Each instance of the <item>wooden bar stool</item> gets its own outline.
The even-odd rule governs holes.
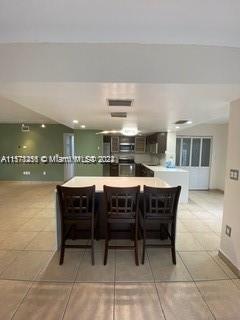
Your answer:
[[[108,186],[104,186],[104,205],[106,216],[106,231],[105,244],[104,265],[107,265],[108,249],[117,249],[134,248],[135,252],[135,261],[136,265],[139,265],[138,254],[138,244],[139,204],[139,200],[140,186],[125,188],[112,187]],[[109,246],[109,242],[111,238],[111,226],[119,224],[125,224],[130,225],[133,230],[134,228],[134,246]],[[116,232],[122,232],[122,230],[113,230]]]
[[[176,252],[175,248],[176,230],[176,221],[179,198],[181,190],[180,186],[173,188],[156,188],[144,186],[143,211],[140,217],[140,223],[142,234],[143,239],[142,264],[144,264],[145,258],[145,247],[160,247],[171,248],[173,264],[176,264]],[[170,244],[146,244],[148,232],[159,232],[159,239],[161,239],[161,231],[165,231],[164,232],[170,240]]]
[[[65,248],[91,248],[91,253],[92,263],[94,266],[94,234],[96,222],[95,215],[95,186],[83,187],[65,187],[58,185],[57,189],[60,206],[61,226],[61,240],[60,259],[59,264],[63,264]],[[69,245],[65,244],[66,240],[71,238],[77,239],[76,231],[77,232],[85,231],[90,233],[91,245]],[[78,231],[78,226],[81,229]]]

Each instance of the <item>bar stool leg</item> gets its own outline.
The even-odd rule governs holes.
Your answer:
[[[104,265],[108,264],[107,263],[108,253],[109,240],[110,236],[110,227],[108,222],[107,224],[107,228],[106,232],[105,245],[104,261]]]
[[[142,251],[142,264],[144,264],[145,260],[145,256],[146,240],[146,233],[144,224],[143,223],[142,229],[143,233],[142,231],[143,238]]]
[[[136,222],[135,227],[135,262],[137,266],[139,265],[138,250],[138,225]]]
[[[175,241],[175,227],[173,223],[171,225],[171,244],[172,260],[174,265],[176,265],[176,256]]]
[[[62,265],[64,260],[64,253],[65,249],[64,244],[65,243],[61,244],[60,255],[59,265]]]
[[[174,243],[171,249],[172,253],[172,260],[174,265],[176,265],[176,256],[175,245]]]
[[[94,252],[94,221],[92,218],[91,233],[91,253],[92,265],[96,264],[95,263]]]

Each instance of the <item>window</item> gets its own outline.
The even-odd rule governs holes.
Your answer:
[[[200,153],[201,143],[201,139],[199,138],[193,138],[192,141],[192,149],[191,162],[191,166],[194,167],[198,167],[200,162]]]
[[[201,165],[203,167],[209,167],[210,157],[210,141],[211,143],[210,139],[203,139],[202,142],[202,148]]]
[[[179,138],[177,138],[176,143],[176,166],[180,166],[180,162],[181,146],[181,139]]]
[[[183,138],[182,141],[182,150],[181,165],[184,166],[189,166],[190,158],[191,141],[191,139],[189,138]]]
[[[178,136],[176,142],[176,166],[189,167],[209,167],[210,165],[211,145],[211,138],[205,137],[184,137]]]

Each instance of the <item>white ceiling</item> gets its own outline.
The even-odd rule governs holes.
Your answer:
[[[124,127],[135,127],[144,132],[148,132],[162,130],[175,130],[174,122],[181,119],[188,119],[193,121],[193,125],[201,123],[222,123],[227,121],[229,104],[232,101],[240,98],[240,84],[236,85],[215,85],[151,84],[117,83],[35,83],[31,82],[23,83],[14,83],[2,83],[0,87],[0,95],[5,98],[15,102],[32,110],[46,117],[71,127],[73,126],[72,120],[79,120],[79,125],[84,124],[89,129],[109,130],[120,129]],[[107,98],[130,98],[135,100],[132,108],[119,108],[115,107],[109,108],[107,105]],[[128,115],[127,119],[112,119],[109,114],[110,111],[127,111]],[[1,111],[1,117],[4,118],[4,111]]]
[[[133,126],[145,132],[156,131],[164,129],[174,130],[173,122],[180,119],[191,119],[193,124],[206,123],[221,123],[227,121],[229,102],[240,98],[240,0],[213,0],[209,1],[189,0],[56,0],[0,0],[0,122],[58,122],[72,127],[72,120],[76,119],[90,129],[120,129],[124,126]],[[134,98],[134,104],[126,119],[111,119],[106,102],[107,98]]]
[[[215,45],[240,47],[240,21],[239,17],[240,7],[240,0],[214,0],[208,1],[188,0],[107,0],[12,0],[0,0],[0,42],[128,42],[149,43]]]
[[[43,115],[25,107],[20,104],[13,101],[0,96],[0,123],[55,123],[55,121]]]

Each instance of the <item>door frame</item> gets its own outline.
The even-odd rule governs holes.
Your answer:
[[[73,143],[72,147],[73,155],[75,154],[74,145],[74,133],[63,133],[63,152],[64,156],[67,156],[66,147],[66,143],[67,139],[69,136],[73,137]],[[71,166],[70,171],[71,169],[72,175],[73,177],[75,173],[75,169],[74,162],[70,164],[66,163],[64,163],[64,181],[69,180],[69,175],[68,177],[69,170],[69,166]]]

